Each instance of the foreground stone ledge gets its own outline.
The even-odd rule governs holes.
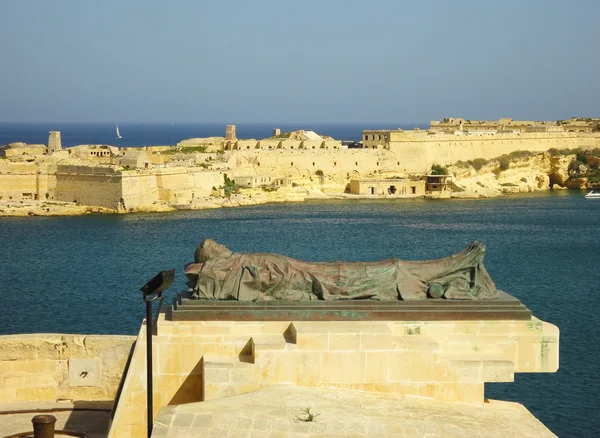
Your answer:
[[[25,334],[21,335],[0,335],[0,402],[5,403],[32,402],[55,402],[59,400],[90,401],[112,401],[116,395],[135,336],[57,334]]]
[[[556,436],[519,403],[492,401],[476,406],[467,404],[403,398],[396,396],[326,388],[307,388],[296,386],[274,386],[243,395],[199,403],[167,407],[161,411],[156,420],[152,438],[164,438],[178,436],[275,436],[279,437],[326,436],[377,436],[381,437],[396,436],[422,437],[429,436],[466,437],[474,436],[497,437],[552,437]],[[299,420],[306,417],[302,412],[308,408],[315,416],[311,422]]]
[[[425,399],[435,402],[461,402],[480,407],[484,405],[484,382],[513,382],[515,372],[555,372],[558,368],[558,350],[559,330],[554,326],[534,317],[524,320],[360,321],[174,321],[171,308],[164,306],[159,313],[157,335],[153,336],[154,350],[154,419],[162,408],[187,403],[214,401],[234,397],[274,385],[286,385],[362,391],[373,395]],[[142,325],[114,418],[110,437],[142,437],[145,422],[145,327]]]

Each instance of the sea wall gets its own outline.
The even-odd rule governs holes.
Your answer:
[[[3,159],[0,163],[0,200],[4,201],[33,200],[55,199],[56,177],[55,172],[57,167],[51,166],[40,165],[33,162],[10,162]]]
[[[151,173],[139,173],[135,171],[124,172],[121,177],[120,184],[123,202],[123,207],[128,210],[131,209],[135,210],[145,206],[149,206],[160,200],[156,176]]]
[[[126,209],[143,209],[149,207],[158,202],[176,205],[189,204],[196,198],[210,195],[213,187],[223,186],[224,180],[222,172],[214,171],[205,171],[199,168],[173,168],[171,169],[159,169],[140,173],[136,171],[130,172],[123,172],[122,183],[122,195]]]
[[[113,209],[117,209],[122,197],[121,178],[121,174],[112,168],[107,167],[59,165],[56,174],[56,199],[60,201],[71,202],[75,201],[80,204],[92,206],[99,206]]]
[[[114,400],[135,338],[131,336],[100,335],[46,334],[0,335],[0,402],[5,403],[35,401],[55,401],[66,399],[91,401],[96,400]]]
[[[195,198],[203,196],[209,196],[213,186],[220,186],[224,183],[222,172],[206,171],[200,168],[183,168],[119,171],[112,168],[89,166],[58,166],[56,177],[56,200],[70,202],[76,201],[80,204],[94,206],[99,206],[113,209],[122,208],[126,210],[141,210],[150,208],[156,203],[179,204],[189,203]]]

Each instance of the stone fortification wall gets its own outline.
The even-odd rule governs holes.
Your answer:
[[[258,143],[258,147],[261,149],[267,150],[272,149],[276,149],[280,146],[281,141],[277,139],[272,140],[268,139],[263,139],[265,140],[260,140]]]
[[[396,155],[386,150],[346,149],[324,149],[320,148],[314,149],[296,149],[288,150],[284,149],[267,151],[260,150],[250,151],[234,151],[236,174],[241,176],[260,175],[277,177],[288,176],[296,177],[314,175],[317,170],[321,170],[326,175],[346,176],[348,174],[363,175],[379,171],[385,172],[398,170],[401,163]]]
[[[600,146],[600,136],[594,134],[544,133],[531,133],[503,134],[491,136],[469,138],[468,136],[416,134],[412,133],[390,131],[389,149],[397,155],[405,171],[422,171],[430,168],[432,164],[450,164],[461,160],[465,161],[480,158],[490,159],[519,150],[537,151],[541,152],[551,149],[577,148],[588,149]]]
[[[114,209],[141,210],[151,207],[156,203],[183,204],[189,203],[195,198],[210,195],[213,186],[217,187],[223,185],[223,176],[221,172],[207,172],[200,169],[181,168],[163,169],[156,169],[145,171],[121,171],[110,168],[104,168],[89,166],[58,166],[56,185],[56,200],[71,202],[76,201],[82,205],[99,206]]]
[[[223,142],[223,150],[227,151],[232,150],[241,150],[258,149],[266,151],[277,149],[289,150],[296,149],[305,149],[309,150],[322,149],[341,149],[341,141],[335,140],[301,140],[279,139],[266,139],[258,141],[254,139],[249,139],[247,140],[227,141]]]
[[[177,168],[167,171],[163,171],[156,175],[156,177],[160,200],[173,205],[189,204],[195,198],[210,196],[213,186],[216,187],[222,186],[224,182],[223,174],[220,172],[210,172],[198,170],[182,168]]]
[[[99,206],[113,209],[117,209],[122,196],[121,181],[121,174],[113,169],[106,167],[82,166],[75,166],[59,165],[56,174],[56,199],[60,201],[71,202],[76,201],[80,204],[94,206]]]
[[[137,209],[151,205],[160,200],[158,186],[158,182],[155,174],[151,173],[139,173],[135,171],[123,172],[120,183],[123,202],[123,207],[128,210],[131,209]]]
[[[248,139],[250,140],[239,140],[235,142],[226,142],[224,150],[237,149],[244,150],[251,149],[255,149],[259,147],[259,143],[258,141],[253,139]]]
[[[56,178],[55,174],[56,166],[50,165],[40,165],[36,163],[18,162],[8,162],[0,163],[0,200],[5,201],[34,200],[55,199]]]
[[[159,202],[175,205],[189,204],[193,199],[210,195],[213,187],[218,187],[224,184],[223,173],[184,168],[173,168],[150,171],[145,173],[131,172],[123,172],[122,183],[122,196],[126,209],[142,209]]]
[[[390,131],[388,149],[337,149],[337,142],[304,141],[300,142],[268,140],[258,142],[259,148],[233,150],[235,161],[235,174],[239,175],[300,176],[312,175],[318,169],[329,175],[365,175],[378,172],[386,172],[427,173],[433,164],[448,164],[480,158],[491,159],[517,150],[546,151],[551,148],[563,149],[568,148],[579,148],[588,149],[600,146],[600,136],[589,134],[577,134],[559,133],[550,135],[546,133],[522,133],[472,137],[451,135],[429,135],[425,132],[415,132]]]
[[[0,336],[0,402],[5,403],[32,401],[56,401],[60,399],[87,400],[114,400],[135,336],[95,335],[35,334],[30,335],[10,335]]]

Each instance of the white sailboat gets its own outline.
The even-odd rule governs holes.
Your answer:
[[[116,128],[116,130],[117,138],[121,139],[122,137],[119,131],[119,128],[117,123]]]

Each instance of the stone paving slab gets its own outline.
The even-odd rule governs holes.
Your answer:
[[[300,387],[291,385],[267,387],[247,394],[204,402],[165,407],[159,414],[154,427],[152,438],[231,437],[269,437],[273,438],[300,437],[478,437],[518,438],[529,437],[543,438],[556,436],[519,403],[496,401],[489,401],[481,405],[439,402],[435,401],[337,389]],[[309,408],[314,417],[312,421],[304,421],[308,418],[304,411]]]
[[[36,415],[49,414],[57,418],[55,426],[55,430],[66,430],[85,433],[91,438],[106,438],[108,434],[108,429],[110,418],[110,411],[102,410],[53,411],[48,409],[47,411],[40,411],[24,413],[12,413],[0,415],[0,437],[5,437],[14,434],[33,430],[31,419]],[[56,438],[61,437],[65,435],[56,435]]]

